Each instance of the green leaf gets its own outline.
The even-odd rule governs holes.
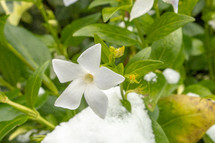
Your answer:
[[[178,7],[179,7],[179,13],[182,13],[187,15],[191,15],[193,10],[195,6],[199,0],[181,0]]]
[[[151,118],[152,124],[153,132],[155,136],[156,143],[169,143],[168,139],[165,133],[162,128],[159,124],[160,123],[156,123],[158,122],[152,118],[152,120]]]
[[[99,6],[108,4],[112,4],[117,3],[117,0],[95,0],[89,5],[89,9],[92,8]]]
[[[178,29],[178,30],[174,32],[162,39],[152,43],[152,49],[151,58],[155,60],[159,60],[164,62],[164,65],[161,67],[172,67],[180,61],[177,61],[177,58],[181,51],[182,47],[182,34],[181,29]]]
[[[165,97],[159,101],[160,116],[159,117],[158,122],[161,126],[165,132],[169,140],[169,142],[174,143],[195,143],[202,138],[205,133],[211,126],[215,124],[215,103],[212,102],[206,99],[202,99],[198,97],[191,97],[184,95],[175,95],[173,96]]]
[[[75,32],[73,36],[82,36],[93,37],[95,33],[96,34],[102,39],[108,42],[113,43],[119,45],[129,46],[139,44],[139,42],[137,39],[137,35],[136,35],[128,30],[117,26],[106,24],[93,24],[82,28],[79,30]]]
[[[214,142],[206,133],[203,137],[203,139],[204,143],[214,143]]]
[[[148,42],[152,42],[160,39],[166,36],[172,32],[176,30],[186,24],[195,20],[193,17],[187,16],[186,15],[178,14],[172,12],[168,12],[168,13],[163,14],[160,18],[156,19],[152,25],[150,26],[146,32],[147,34],[147,40]]]
[[[198,84],[193,84],[195,85],[191,85],[187,87],[186,87],[183,93],[184,94],[186,94],[190,92],[190,93],[194,93],[200,96],[200,97],[204,97],[209,96],[214,94],[206,87],[202,85]]]
[[[122,5],[124,6],[115,7],[111,7],[105,8],[102,10],[103,20],[105,22],[107,22],[117,11],[125,9],[130,7],[132,5]]]
[[[0,141],[2,140],[5,135],[6,135],[17,126],[24,124],[28,119],[27,116],[18,116],[17,118],[13,119],[14,120],[0,122]]]
[[[85,17],[74,21],[70,24],[65,27],[62,32],[62,39],[61,37],[62,42],[66,45],[75,45],[75,42],[82,40],[83,38],[80,39],[80,37],[73,37],[74,32],[83,27],[97,22],[100,19],[101,15],[100,13],[95,13],[97,14],[93,14],[89,16],[87,16]]]
[[[7,42],[5,37],[4,34],[4,26],[6,22],[7,18],[7,16],[4,16],[0,17],[0,52],[0,71],[6,81],[10,83],[12,85],[16,85],[16,84],[19,80],[22,75],[20,74],[24,73],[25,69],[25,68],[20,60],[16,57],[14,55],[8,48]]]
[[[142,35],[146,33],[145,32],[147,31],[147,28],[148,30],[153,23],[154,23],[154,19],[148,14],[145,14],[142,16],[134,19],[133,21],[138,30],[139,31],[140,31]]]
[[[128,112],[132,112],[131,111],[132,108],[130,103],[127,99],[124,99],[120,100],[122,105],[125,107]]]
[[[149,58],[151,54],[151,47],[146,47],[148,48],[145,48],[138,52],[135,56],[130,59],[127,65],[128,65],[134,62],[141,60],[145,60]]]
[[[34,108],[35,102],[36,104],[38,94],[39,92],[39,88],[41,87],[42,81],[44,74],[44,73],[47,68],[49,64],[49,61],[48,61],[35,71],[29,78],[27,82],[25,92],[26,100],[28,104],[32,108]]]
[[[6,24],[5,29],[5,35],[9,43],[14,47],[17,52],[21,54],[30,65],[36,69],[39,65],[40,66],[46,62],[46,61],[51,59],[51,55],[48,49],[45,44],[44,44],[30,32],[25,29],[20,27],[16,27],[8,24]]]
[[[99,36],[95,34],[94,36],[94,40],[96,44],[99,43],[101,44],[102,48],[102,54],[101,59],[104,63],[108,63],[109,62],[109,58],[110,52],[109,48],[105,43]]]
[[[140,77],[147,73],[156,69],[160,67],[163,63],[163,62],[156,60],[139,60],[141,61],[137,61],[127,66],[126,66],[125,70],[125,74],[138,74]]]

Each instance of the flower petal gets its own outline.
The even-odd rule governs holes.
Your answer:
[[[130,21],[131,21],[136,18],[148,12],[152,7],[154,3],[154,0],[136,0],[132,8],[130,16]]]
[[[105,90],[115,86],[119,84],[124,81],[125,78],[121,75],[116,73],[109,69],[105,67],[101,67],[95,74],[94,76],[94,80],[97,87],[103,90]]]
[[[172,5],[175,13],[178,13],[178,4],[179,0],[163,0],[163,1]]]
[[[71,81],[78,78],[85,73],[84,69],[79,65],[71,62],[58,59],[53,59],[52,62],[54,71],[56,74],[60,82],[62,83],[66,82]]]
[[[60,96],[55,102],[55,106],[60,107],[71,109],[73,110],[74,109],[78,108],[80,104],[82,96],[86,87],[82,80],[81,79],[77,79],[73,81],[64,91]]]
[[[76,2],[78,0],[63,0],[64,4],[66,7]]]
[[[88,85],[86,89],[84,94],[86,101],[91,108],[99,117],[104,118],[105,118],[107,110],[108,104],[108,99],[106,95],[94,85],[92,84],[93,85]]]
[[[100,65],[101,59],[101,44],[97,44],[89,48],[81,54],[77,61],[80,65],[84,67],[87,71],[93,73],[97,70],[98,70]]]

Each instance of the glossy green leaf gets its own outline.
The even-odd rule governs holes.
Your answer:
[[[74,44],[78,41],[80,41],[80,37],[73,37],[74,32],[83,27],[97,22],[100,19],[101,15],[100,13],[95,13],[97,14],[93,14],[85,17],[74,21],[70,24],[65,27],[62,32],[62,36],[61,38],[62,42],[66,45],[76,45]],[[82,41],[82,38],[81,39]]]
[[[24,124],[28,119],[28,117],[26,116],[18,116],[18,117],[12,120],[8,121],[4,121],[0,122],[0,141],[2,140],[5,135],[6,135],[17,126]]]
[[[102,54],[101,59],[104,63],[108,63],[109,62],[109,58],[110,52],[109,48],[105,43],[99,36],[95,34],[94,37],[95,44],[100,43],[102,47]]]
[[[128,112],[131,112],[132,108],[130,102],[126,99],[122,99],[121,101],[120,99],[122,106],[124,106]]]
[[[105,8],[102,10],[103,20],[105,22],[107,22],[117,11],[128,8],[131,6],[129,5],[122,5],[124,6],[115,7],[111,7]]]
[[[168,13],[163,14],[160,18],[156,19],[152,25],[150,26],[146,32],[147,34],[147,40],[148,42],[152,42],[160,39],[166,36],[172,32],[185,25],[186,24],[191,22],[194,21],[194,18],[192,17],[180,14],[177,14],[172,12],[168,12]]]
[[[145,60],[149,58],[151,54],[151,47],[146,47],[148,48],[145,48],[138,52],[135,56],[130,59],[127,65],[128,65],[134,62],[141,60]]]
[[[215,124],[215,103],[211,102],[211,101],[206,99],[202,99],[198,97],[191,97],[184,95],[176,95],[172,96],[166,97],[160,100],[158,104],[159,106],[160,111],[160,115],[158,121],[161,126],[165,132],[168,138],[171,143],[195,143],[200,139],[201,139],[207,130],[214,124]]]
[[[51,56],[49,51],[45,44],[44,44],[31,33],[25,29],[20,27],[16,27],[8,24],[6,24],[5,29],[5,34],[8,41],[15,49],[19,53],[23,56],[28,63],[31,64],[32,67],[36,68],[39,66],[40,66],[46,62],[46,61],[51,59]]]
[[[137,35],[131,32],[126,29],[117,26],[106,24],[93,24],[82,28],[74,33],[74,36],[82,36],[93,37],[95,33],[96,34],[102,39],[108,42],[113,43],[118,45],[122,45],[127,46],[135,45],[139,44],[139,41],[137,39]]]
[[[169,143],[168,139],[165,133],[157,121],[153,119],[151,119],[152,123],[152,126],[153,132],[155,136],[156,143]]]
[[[48,61],[35,71],[29,78],[26,85],[25,92],[26,100],[28,104],[32,108],[34,108],[35,102],[36,104],[38,94],[39,92],[39,88],[41,87],[42,81],[44,74],[44,73],[47,68],[49,64],[49,61]]]
[[[171,67],[176,66],[174,65],[178,63],[176,62],[180,62],[177,58],[181,51],[182,47],[182,34],[181,29],[178,29],[178,30],[174,32],[162,39],[152,43],[152,49],[151,58],[155,60],[159,60],[164,62],[163,68],[164,67]],[[183,56],[183,55],[184,54],[180,55]]]
[[[192,84],[194,85],[187,86],[184,91],[183,94],[192,93],[194,93],[200,96],[201,97],[203,97],[213,95],[213,93],[211,93],[211,91],[206,87],[202,85],[198,84]]]
[[[160,67],[163,63],[163,62],[156,60],[139,60],[141,61],[137,61],[127,66],[126,66],[125,70],[125,74],[136,74],[140,76],[140,77],[147,73],[156,69]]]
[[[181,0],[179,4],[179,13],[182,13],[187,15],[191,15],[192,12],[195,6],[199,0]]]
[[[117,0],[94,0],[89,6],[89,8],[93,8],[99,6],[109,4],[117,3]]]

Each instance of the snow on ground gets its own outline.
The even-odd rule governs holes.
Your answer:
[[[104,91],[108,97],[109,101],[109,105],[106,118],[104,120],[98,117],[89,107],[85,109],[67,122],[62,123],[56,127],[54,131],[46,136],[42,143],[155,143],[155,140],[151,125],[151,121],[145,109],[145,106],[142,100],[136,93],[132,93],[128,94],[128,99],[132,106],[132,113],[128,113],[125,108],[121,106],[120,99],[120,90],[118,86],[109,90]]]

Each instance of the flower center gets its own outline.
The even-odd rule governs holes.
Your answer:
[[[85,83],[92,83],[94,79],[93,75],[88,73],[88,74],[85,75],[84,79]]]

